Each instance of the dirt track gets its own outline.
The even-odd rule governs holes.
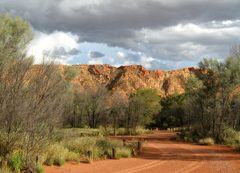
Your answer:
[[[103,160],[95,161],[91,164],[86,164],[82,163],[78,164],[70,162],[66,163],[61,167],[53,166],[49,167],[45,167],[46,173],[92,173],[90,172],[99,173],[133,173],[137,172],[146,173],[205,173],[234,173],[240,172],[240,154],[227,147],[215,146],[203,146],[195,144],[183,143],[172,141],[170,139],[174,132],[163,131],[159,131],[149,135],[134,136],[134,138],[143,138],[147,140],[144,151],[140,153],[138,158],[125,159],[115,160]],[[132,137],[127,136],[115,137],[121,139],[125,138],[129,142]]]

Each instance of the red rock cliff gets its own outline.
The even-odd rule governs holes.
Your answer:
[[[143,89],[150,88],[157,90],[158,94],[163,97],[175,93],[184,93],[184,82],[187,81],[187,77],[192,74],[196,71],[200,71],[200,69],[195,67],[180,69],[172,71],[167,72],[162,70],[146,70],[143,66],[139,65],[124,66],[118,67],[113,67],[107,64],[103,65],[90,65],[84,64],[82,65],[72,65],[77,68],[78,68],[80,73],[77,77],[74,82],[82,85],[86,85],[88,84],[93,85],[101,83],[107,86],[109,90],[113,90],[119,89],[127,93],[131,93],[141,88]]]

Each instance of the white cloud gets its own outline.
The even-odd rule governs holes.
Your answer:
[[[117,54],[119,58],[124,58],[125,56],[123,52],[118,52]]]
[[[143,52],[144,52],[155,58],[165,60],[171,59],[173,61],[180,61],[185,60],[194,61],[198,61],[206,55],[214,55],[214,57],[219,58],[228,57],[229,46],[235,42],[239,42],[240,34],[240,29],[239,27],[240,23],[238,19],[234,21],[213,22],[209,23],[208,22],[208,26],[192,24],[193,23],[184,24],[180,24],[173,26],[167,27],[163,29],[142,29],[141,32],[145,35],[145,39],[150,43],[147,44],[143,43],[142,46]]]
[[[233,22],[229,20],[225,21],[223,21],[222,24],[225,25],[231,25]]]
[[[151,70],[156,69],[165,70],[169,70],[170,68],[166,63],[161,60],[157,59],[156,59],[145,54],[140,52],[136,53],[129,53],[125,56],[120,56],[124,54],[120,52],[118,52],[119,57],[122,57],[118,59],[118,63],[113,66],[129,65],[133,64],[142,65],[146,68]]]
[[[92,64],[103,64],[103,62],[102,58],[96,58],[91,60],[87,63]]]
[[[44,51],[45,52],[49,52],[50,55],[54,56],[53,54],[57,52],[55,51],[61,50],[55,59],[61,63],[65,64],[74,57],[73,56],[73,55],[68,54],[70,55],[60,54],[63,52],[70,52],[73,50],[77,49],[78,45],[76,38],[76,36],[74,36],[69,33],[59,32],[55,32],[51,34],[46,34],[42,32],[36,30],[34,31],[35,35],[35,36],[28,46],[28,55],[34,55],[35,57],[35,63],[41,63]]]
[[[108,59],[112,64],[115,60],[115,59],[111,57],[108,57]]]

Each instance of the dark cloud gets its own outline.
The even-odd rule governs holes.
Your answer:
[[[53,55],[58,56],[63,56],[67,55],[67,53],[64,48],[65,47],[59,47],[61,48],[56,48],[52,53]]]
[[[102,52],[95,51],[91,51],[88,53],[88,57],[93,59],[100,58],[104,57],[106,55],[101,53]]]
[[[77,54],[81,53],[81,51],[75,48],[72,49],[66,53],[69,55],[79,55]]]
[[[173,68],[172,66],[169,66],[165,63],[163,63],[158,60],[153,60],[150,62],[151,66],[151,67],[148,69],[153,70],[155,69],[160,70],[158,69],[167,71]]]
[[[74,55],[79,55],[77,54],[81,53],[81,51],[75,48],[71,49],[70,51],[66,51],[64,47],[59,47],[61,48],[56,48],[52,53],[53,55],[58,56]]]
[[[126,59],[135,63],[139,63],[140,62],[142,57],[141,56],[140,54],[132,53],[128,53],[126,57]]]
[[[31,22],[32,26],[37,30],[48,33],[56,31],[70,32],[79,36],[78,42],[102,43],[113,47],[117,46],[129,50],[139,52],[143,52],[157,59],[170,59],[176,61],[188,59],[194,61],[201,56],[214,53],[218,56],[226,55],[230,44],[239,41],[240,31],[230,30],[233,28],[239,28],[240,4],[240,0],[223,0],[219,1],[199,0],[183,0],[185,1],[173,0],[169,1],[163,0],[120,0],[116,1],[112,0],[83,0],[79,1],[73,0],[33,0],[1,0],[0,5],[0,12],[8,12],[13,15],[20,15],[25,19]],[[192,24],[206,30],[197,31],[197,28],[183,28],[184,32],[176,32],[172,27],[179,24],[186,26]],[[105,56],[102,54],[96,54],[93,51],[90,55],[94,58]],[[222,22],[227,20],[238,21],[228,25]],[[76,49],[67,53],[60,49],[61,53],[77,54]],[[129,55],[129,59],[138,59],[138,57]],[[155,32],[160,33],[155,36],[148,37]],[[217,53],[220,49],[222,53]],[[150,30],[145,32],[145,29]]]
[[[156,69],[165,70],[167,71],[171,69],[172,68],[174,67],[170,66],[169,66],[165,63],[161,62],[161,60],[152,58],[153,57],[149,57],[145,54],[141,53],[129,53],[123,58],[126,60],[132,63],[133,64],[140,64],[147,68],[147,69],[152,70]]]

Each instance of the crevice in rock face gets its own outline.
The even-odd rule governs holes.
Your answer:
[[[164,96],[170,95],[174,93],[184,93],[184,84],[187,80],[189,75],[191,75],[197,72],[202,72],[202,69],[194,67],[175,70],[169,71],[167,72],[163,70],[149,70],[145,69],[142,65],[133,65],[129,66],[113,67],[107,64],[103,65],[92,65],[82,64],[80,65],[72,65],[79,70],[79,74],[73,82],[81,86],[102,84],[106,86],[109,90],[114,91],[117,89],[121,90],[122,92],[130,94],[140,88],[144,89],[151,88],[156,90],[161,97],[166,97]],[[59,70],[63,73],[65,65],[59,65]],[[39,68],[33,68],[36,70]],[[35,65],[36,67],[40,65]]]

